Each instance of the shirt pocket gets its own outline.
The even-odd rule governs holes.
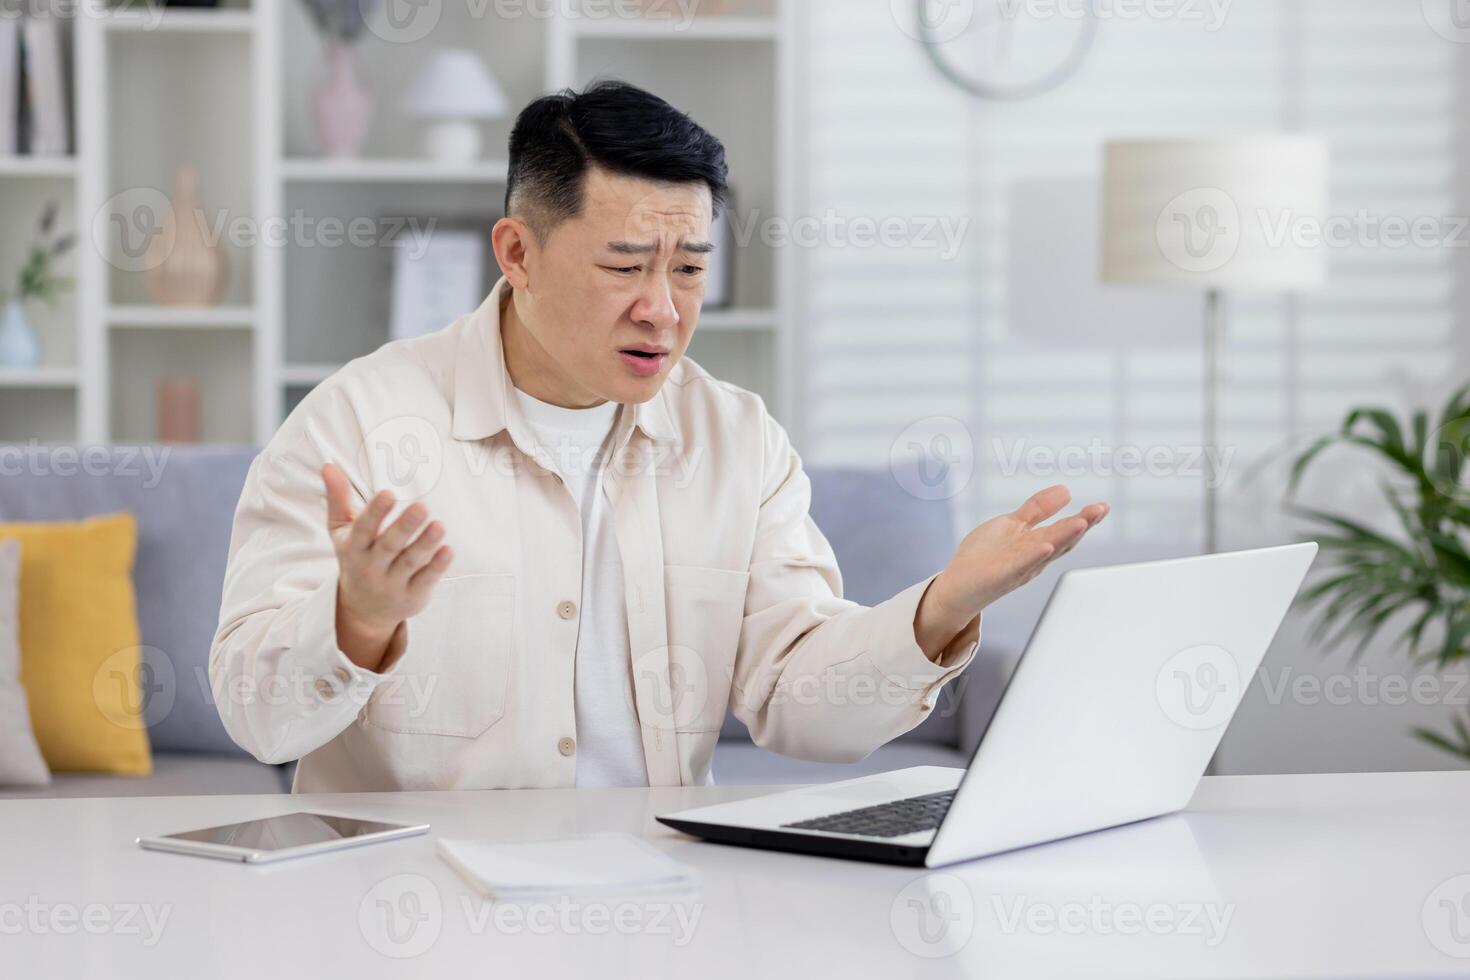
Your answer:
[[[366,725],[398,733],[477,737],[502,718],[506,710],[510,664],[512,654],[516,576],[505,574],[480,574],[441,579],[427,608],[408,622],[407,647],[396,670],[374,690],[365,707],[363,718]]]
[[[668,621],[672,728],[682,732],[704,732],[720,730],[725,716],[744,614],[745,597],[750,576],[748,572],[696,566],[665,565],[665,602]]]

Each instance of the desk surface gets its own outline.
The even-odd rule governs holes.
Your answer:
[[[1441,976],[1470,974],[1470,772],[1208,778],[1183,814],[929,872],[695,843],[654,823],[655,813],[762,792],[753,787],[37,800],[0,801],[0,974],[7,976],[244,977],[399,976],[564,977],[808,978],[1079,976]],[[524,839],[608,830],[638,833],[701,873],[699,893],[676,901],[616,900],[515,908],[485,904],[434,854],[434,835]],[[433,824],[432,835],[274,865],[250,866],[139,850],[133,838],[303,808]]]

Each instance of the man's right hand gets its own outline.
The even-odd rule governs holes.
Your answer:
[[[410,505],[387,529],[378,532],[396,500],[388,491],[379,492],[358,515],[351,510],[351,486],[344,472],[334,463],[326,463],[321,470],[328,503],[327,526],[340,564],[336,611],[336,632],[339,649],[358,666],[375,671],[389,666],[383,663],[398,627],[428,605],[433,589],[452,561],[451,548],[442,544],[444,529],[438,521],[427,522],[428,510],[421,502]]]

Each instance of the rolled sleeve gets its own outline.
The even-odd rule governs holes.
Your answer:
[[[227,731],[240,746],[265,763],[293,761],[326,744],[355,722],[374,690],[393,674],[405,651],[408,631],[402,624],[395,633],[381,671],[367,670],[352,662],[338,646],[336,635],[337,561],[325,524],[325,500],[318,473],[325,451],[312,439],[300,438],[267,448],[252,464],[237,508],[217,630],[210,656],[210,680],[216,706]],[[351,458],[340,450],[333,457]]]
[[[966,668],[978,650],[979,615],[948,643],[937,662],[926,656],[915,638],[914,618],[933,575],[874,607],[866,607],[842,598],[841,577],[832,549],[809,515],[810,483],[782,428],[767,415],[766,482],[750,568],[750,581],[732,685],[731,708],[758,745],[788,756],[826,762],[853,762],[919,724],[928,716],[945,684]]]

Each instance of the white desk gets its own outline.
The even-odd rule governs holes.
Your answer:
[[[748,786],[672,790],[552,791],[0,801],[0,977],[315,977],[382,976],[539,977],[828,978],[1075,976],[1441,976],[1470,974],[1470,773],[1209,778],[1183,814],[932,872],[692,843],[652,822],[658,812],[760,792]],[[434,855],[432,836],[259,868],[139,850],[133,837],[306,808],[433,823],[432,835],[528,838],[604,830],[639,832],[703,874],[699,896],[670,904],[640,902],[526,910],[520,920],[485,905]]]

